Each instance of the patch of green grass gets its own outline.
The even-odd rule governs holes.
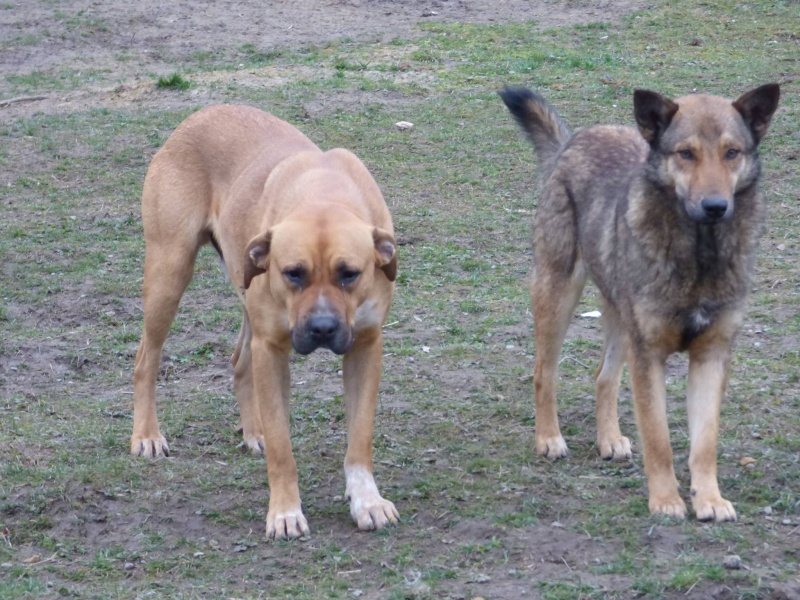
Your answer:
[[[255,45],[251,43],[245,43],[238,48],[238,51],[242,56],[248,66],[261,66],[273,63],[284,54],[284,51],[276,49],[268,50],[261,50]]]
[[[160,89],[166,89],[182,91],[188,90],[191,86],[191,82],[185,78],[181,74],[176,72],[168,76],[159,77],[155,86]]]
[[[668,587],[681,591],[686,591],[696,586],[700,582],[705,580],[714,582],[718,582],[724,580],[725,571],[722,565],[693,564],[682,567],[673,573],[668,582]]]
[[[20,574],[15,577],[10,572],[8,580],[4,578],[0,579],[0,597],[5,598],[15,598],[34,597],[44,594],[47,589],[45,582],[36,577],[32,577],[27,574]]]

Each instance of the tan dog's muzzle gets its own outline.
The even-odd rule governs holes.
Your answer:
[[[346,354],[353,342],[354,337],[352,330],[343,319],[329,311],[320,311],[308,315],[301,321],[295,324],[291,331],[292,346],[299,354],[306,355],[319,348],[326,348],[339,355]]]

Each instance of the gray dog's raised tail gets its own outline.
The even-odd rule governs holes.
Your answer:
[[[502,91],[498,92],[502,100],[533,143],[537,156],[542,164],[549,166],[562,148],[572,136],[568,126],[552,106],[548,104],[542,96],[526,88],[506,86]]]

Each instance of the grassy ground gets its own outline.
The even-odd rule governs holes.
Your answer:
[[[175,57],[176,85],[159,87],[153,75],[149,101],[7,119],[0,126],[0,418],[0,598],[53,597],[282,598],[757,597],[797,593],[800,538],[800,324],[797,263],[800,211],[797,2],[677,1],[626,17],[623,22],[544,31],[531,24],[492,26],[434,25],[419,41],[361,45],[348,43],[266,53],[249,43],[222,53]],[[574,127],[600,121],[630,123],[632,89],[646,86],[674,96],[696,90],[733,96],[767,81],[783,82],[783,102],[762,148],[765,192],[770,204],[769,230],[762,243],[749,316],[738,342],[720,439],[720,481],[741,519],[735,524],[678,523],[649,518],[640,454],[629,464],[604,464],[594,446],[592,373],[601,349],[597,322],[577,318],[566,345],[561,376],[561,421],[573,454],[554,465],[533,455],[532,347],[526,280],[530,257],[529,228],[535,201],[533,154],[494,93],[506,82],[541,90]],[[159,390],[162,427],[175,454],[168,460],[151,462],[129,458],[132,359],[141,329],[140,289],[143,248],[138,202],[146,164],[173,128],[193,110],[214,101],[258,105],[296,124],[324,149],[340,145],[355,150],[372,170],[392,209],[401,245],[397,298],[389,321],[376,438],[377,480],[404,517],[402,526],[375,534],[357,534],[342,500],[344,432],[338,359],[325,355],[294,359],[293,438],[312,538],[305,542],[267,543],[263,536],[268,492],[263,462],[237,451],[236,414],[228,364],[239,322],[239,310],[212,252],[203,252],[166,349]],[[76,94],[120,83],[105,72],[25,72],[2,82],[8,96],[56,91]],[[668,386],[678,479],[688,486],[684,358],[670,361]],[[628,391],[620,403],[624,431],[635,437]],[[725,570],[723,556],[740,555],[744,569]],[[578,312],[597,308],[590,290]],[[400,119],[415,122],[413,131],[396,131]]]

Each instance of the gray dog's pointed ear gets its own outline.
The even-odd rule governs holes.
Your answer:
[[[257,236],[250,241],[245,251],[244,262],[244,289],[248,289],[253,278],[266,272],[268,268],[268,259],[270,248],[272,234],[271,230]]]
[[[771,119],[778,105],[780,94],[780,88],[778,84],[772,83],[761,86],[742,95],[733,103],[733,107],[740,113],[751,132],[757,146],[769,128]]]
[[[397,274],[397,256],[396,241],[393,235],[387,231],[377,228],[373,228],[373,237],[375,248],[376,263],[384,272],[389,281],[395,281]]]
[[[667,128],[678,109],[678,105],[667,97],[652,91],[637,89],[634,93],[634,114],[641,135],[652,146],[656,145],[661,135]]]

